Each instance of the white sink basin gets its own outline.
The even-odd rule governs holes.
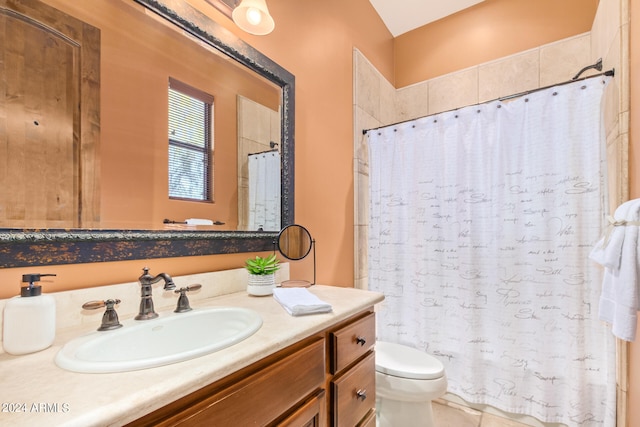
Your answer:
[[[65,344],[56,356],[55,361],[58,366],[69,371],[88,373],[99,373],[122,372],[156,367],[187,360],[205,355],[239,343],[257,331],[262,326],[262,319],[258,313],[250,309],[228,307],[197,309],[184,313],[161,313],[157,319],[140,321],[130,320],[122,322],[123,327],[112,331],[95,332],[76,338]]]

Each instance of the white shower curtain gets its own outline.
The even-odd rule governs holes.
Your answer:
[[[369,289],[383,292],[387,298],[378,314],[378,338],[408,345],[428,352],[444,362],[449,382],[449,391],[473,403],[488,404],[509,412],[528,414],[546,422],[564,423],[570,426],[615,426],[615,352],[613,336],[596,317],[602,270],[587,258],[589,251],[600,235],[606,206],[604,140],[600,105],[607,78],[599,77],[540,91],[511,101],[481,104],[369,132],[370,170]]]
[[[274,150],[267,152],[248,155],[249,181],[249,213],[248,230],[253,231],[257,230],[272,231],[280,231],[281,207],[281,165],[279,152]]]

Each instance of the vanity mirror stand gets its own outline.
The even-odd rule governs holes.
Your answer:
[[[288,280],[281,283],[281,287],[310,287],[316,283],[316,265],[315,242],[310,233],[304,226],[293,224],[285,227],[280,231],[277,238],[274,242],[274,248],[277,246],[279,252],[286,258],[293,261],[298,261],[304,259],[313,249],[313,282],[295,279]]]

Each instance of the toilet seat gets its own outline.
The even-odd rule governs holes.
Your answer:
[[[431,380],[440,378],[444,376],[444,365],[436,358],[428,354],[413,348],[398,344],[386,342],[377,341],[375,347],[375,359],[376,371],[386,374],[402,378],[424,380]]]

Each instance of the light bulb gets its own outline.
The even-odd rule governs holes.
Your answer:
[[[262,20],[262,15],[259,9],[252,7],[251,7],[247,9],[246,14],[247,21],[252,25],[256,26],[260,24]]]

